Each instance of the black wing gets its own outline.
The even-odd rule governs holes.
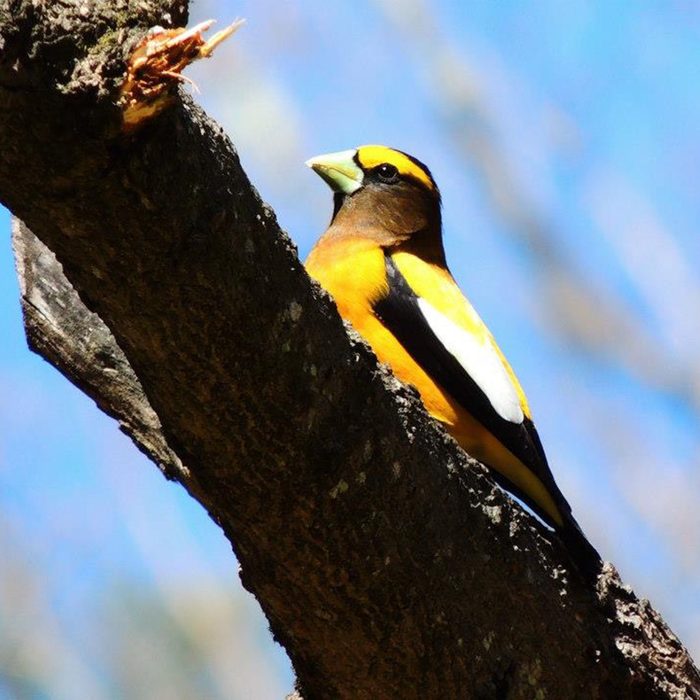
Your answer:
[[[395,264],[390,254],[384,254],[389,292],[385,297],[375,304],[374,312],[394,335],[413,358],[430,376],[542,481],[566,521],[571,517],[571,508],[556,484],[548,465],[546,457],[536,430],[531,420],[525,417],[522,423],[517,424],[504,419],[497,413],[486,395],[453,355],[447,350],[431,328],[420,309],[417,297]],[[547,522],[553,525],[551,517],[529,497],[494,469],[494,476],[499,483],[524,501]]]

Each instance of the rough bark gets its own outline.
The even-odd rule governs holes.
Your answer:
[[[516,505],[427,417],[413,391],[396,382],[361,341],[344,327],[332,302],[306,277],[293,246],[248,181],[228,137],[190,101],[176,96],[170,108],[137,133],[125,137],[117,99],[129,51],[152,25],[185,24],[185,7],[171,0],[39,3],[28,0],[3,1],[0,21],[0,199],[34,231],[18,230],[15,238],[29,343],[119,420],[140,447],[200,499],[231,542],[241,564],[241,579],[262,605],[275,637],[289,651],[304,698],[450,698],[454,697],[565,698],[700,697],[700,678],[686,651],[647,602],[636,599],[608,565],[595,592],[566,569],[566,555],[544,529]]]

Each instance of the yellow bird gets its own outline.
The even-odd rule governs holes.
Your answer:
[[[595,577],[601,566],[600,556],[584,536],[551,473],[523,389],[485,324],[459,289],[447,266],[442,240],[440,193],[428,167],[406,153],[380,145],[366,145],[355,149],[314,157],[306,163],[328,183],[334,192],[334,208],[330,226],[312,250],[306,262],[307,272],[333,296],[340,312],[368,342],[380,360],[390,366],[397,377],[417,389],[430,415],[440,421],[466,452],[490,467],[498,482],[521,499],[558,532],[581,572]]]

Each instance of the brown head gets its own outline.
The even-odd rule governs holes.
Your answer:
[[[327,235],[366,237],[377,241],[380,246],[388,250],[408,250],[431,262],[444,265],[444,255],[441,232],[440,194],[428,168],[418,160],[400,151],[379,145],[366,145],[356,149],[319,156],[308,160],[307,164],[325,180],[334,191],[334,212]]]

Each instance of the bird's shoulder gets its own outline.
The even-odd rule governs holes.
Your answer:
[[[526,395],[515,373],[497,343],[493,335],[458,285],[447,268],[428,262],[409,252],[398,251],[392,255],[392,260],[418,299],[422,300],[423,312],[431,314],[433,310],[439,314],[438,319],[446,319],[466,334],[470,341],[487,351],[479,354],[483,363],[486,359],[492,367],[496,365],[504,371],[508,381],[517,395],[518,402],[525,416],[530,417],[530,410]],[[444,331],[438,335],[446,335]]]
[[[392,254],[392,260],[417,297],[423,299],[448,319],[480,340],[485,340],[490,334],[485,324],[457,284],[448,269],[434,263],[428,262],[416,255],[409,252],[398,251]]]

